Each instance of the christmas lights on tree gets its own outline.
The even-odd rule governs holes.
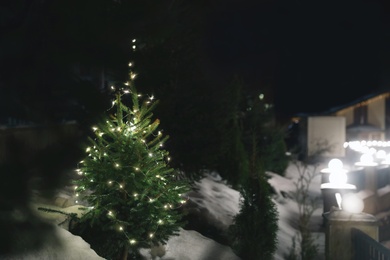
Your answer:
[[[86,212],[76,225],[79,234],[88,241],[88,235],[92,247],[101,256],[115,259],[119,256],[125,260],[129,252],[135,252],[140,248],[146,248],[159,244],[165,244],[169,237],[176,234],[182,225],[182,214],[178,209],[187,199],[183,196],[189,189],[189,183],[183,178],[179,178],[173,169],[168,165],[169,153],[163,149],[164,143],[168,138],[158,130],[159,124],[159,119],[153,120],[152,111],[157,103],[152,96],[144,98],[139,94],[134,86],[135,73],[130,73],[130,80],[119,87],[111,87],[115,94],[113,105],[103,122],[93,127],[93,136],[89,138],[90,146],[86,148],[87,157],[81,161],[77,170],[80,177],[75,183],[76,196],[81,198],[87,203]],[[126,97],[131,97],[131,107],[125,105]]]

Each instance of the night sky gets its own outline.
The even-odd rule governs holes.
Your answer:
[[[211,56],[216,65],[232,73],[240,70],[255,89],[268,84],[273,89],[276,110],[285,116],[300,112],[313,113],[323,111],[335,106],[344,104],[369,93],[389,86],[390,42],[390,5],[377,1],[346,1],[270,1],[232,5],[221,8],[211,21],[210,38],[210,50]]]

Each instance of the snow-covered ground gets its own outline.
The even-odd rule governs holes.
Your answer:
[[[232,189],[215,173],[210,173],[197,183],[199,190],[189,193],[190,202],[201,211],[205,221],[212,224],[221,229],[227,228],[232,222],[233,216],[238,213],[240,196],[238,191]],[[220,244],[195,231],[180,229],[180,236],[175,236],[170,239],[163,249],[151,251],[147,249],[141,251],[142,255],[147,259],[182,260],[240,260],[230,248]],[[297,234],[296,225],[298,214],[298,205],[289,194],[295,189],[294,183],[298,175],[296,168],[292,163],[285,172],[285,177],[272,173],[268,173],[270,177],[269,182],[276,192],[273,198],[279,213],[279,229],[277,235],[278,245],[274,260],[283,260],[291,249],[293,237]],[[9,260],[23,259],[33,260],[37,259],[44,260],[86,260],[103,259],[90,248],[89,244],[77,236],[73,235],[64,228],[56,226],[54,234],[62,244],[49,243],[40,250],[26,254],[0,259]],[[321,230],[322,218],[322,206],[314,212],[311,225],[315,239],[321,254],[323,254],[324,242],[324,234]],[[311,181],[310,192],[311,196],[321,196],[320,184],[321,180],[319,175]],[[63,217],[53,213],[39,213],[45,218],[52,221],[53,225],[61,222]],[[74,212],[77,206],[61,208],[62,211]],[[70,193],[58,195],[72,201]],[[159,257],[153,258],[152,253]],[[36,206],[45,206],[37,204]]]

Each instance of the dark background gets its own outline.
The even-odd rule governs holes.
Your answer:
[[[215,63],[231,72],[239,70],[244,72],[255,88],[263,84],[270,85],[274,92],[276,110],[284,117],[300,112],[320,112],[336,105],[341,105],[377,90],[387,88],[389,83],[388,79],[390,55],[389,4],[384,1],[264,1],[260,2],[250,1],[222,8],[211,23],[210,40],[211,55]]]

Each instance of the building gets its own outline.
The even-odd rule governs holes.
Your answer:
[[[321,113],[308,115],[309,114],[300,114],[293,118],[293,125],[300,132],[297,134],[299,145],[303,148],[302,151],[305,155],[312,155],[318,152],[323,152],[322,155],[329,157],[345,157],[345,142],[359,141],[363,140],[368,141],[381,141],[390,140],[390,91],[386,90],[373,93],[360,98],[344,105],[332,108],[327,111]]]

